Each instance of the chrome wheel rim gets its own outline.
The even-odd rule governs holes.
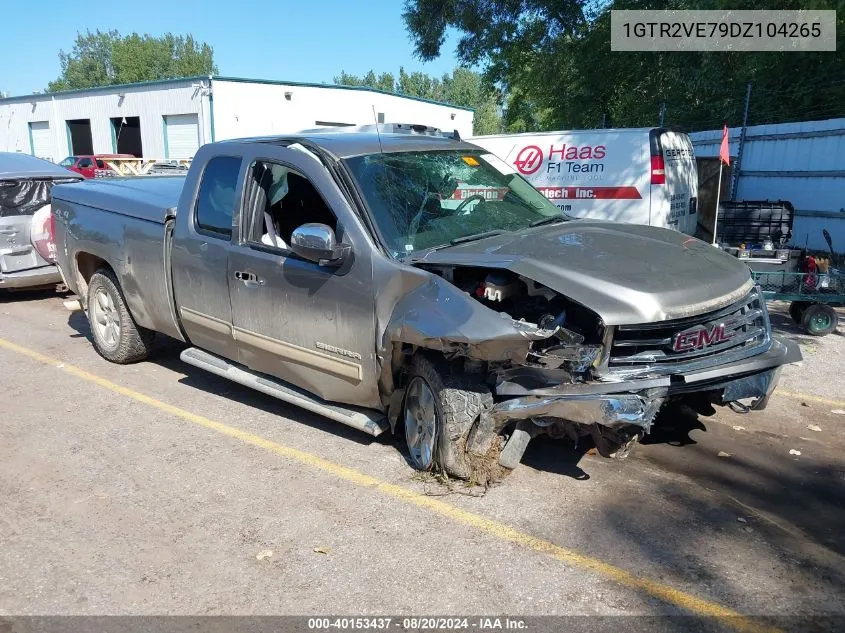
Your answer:
[[[101,344],[108,348],[115,348],[119,345],[120,331],[120,320],[119,313],[110,294],[100,287],[95,292],[90,308],[92,316],[92,323]]]
[[[407,390],[404,414],[406,439],[412,461],[415,467],[421,470],[428,470],[433,466],[437,423],[437,415],[435,401],[435,397],[427,383],[421,377],[414,377]]]

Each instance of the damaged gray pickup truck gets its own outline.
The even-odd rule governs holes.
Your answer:
[[[95,349],[110,362],[127,363],[147,358],[156,331],[189,344],[180,356],[185,362],[374,435],[393,430],[406,438],[412,465],[482,482],[501,476],[519,464],[529,440],[541,433],[574,441],[590,435],[602,456],[621,456],[649,429],[662,405],[680,399],[702,410],[713,404],[762,409],[776,384],[780,365],[801,359],[795,344],[772,337],[766,306],[744,263],[698,240],[672,230],[568,218],[503,161],[477,147],[429,129],[396,125],[385,128],[218,142],[200,148],[187,176],[100,180],[53,188],[56,241],[59,267],[89,317]]]

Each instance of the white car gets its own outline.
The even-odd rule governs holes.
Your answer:
[[[51,192],[54,184],[80,181],[80,176],[47,161],[25,154],[0,152],[0,290],[12,288],[26,288],[56,284],[62,281],[51,242],[48,238],[48,223],[52,222],[51,207]]]

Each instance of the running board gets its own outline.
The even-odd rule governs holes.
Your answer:
[[[389,429],[385,416],[379,412],[363,408],[346,406],[327,402],[277,378],[252,371],[242,366],[205,351],[193,347],[184,350],[180,355],[182,361],[234,382],[240,384],[372,435],[377,436]]]

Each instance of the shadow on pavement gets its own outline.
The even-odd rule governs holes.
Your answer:
[[[582,469],[579,463],[584,455],[593,447],[593,442],[589,437],[581,438],[576,447],[570,440],[559,440],[550,438],[546,436],[539,436],[530,442],[521,463],[535,469],[565,476],[573,479],[585,481],[590,479],[590,475]]]
[[[7,289],[0,289],[0,303],[7,303],[37,301],[53,299],[57,297],[61,299],[68,297],[70,293],[66,290],[59,291],[56,285],[52,285],[48,287],[15,290]]]
[[[758,569],[795,569],[795,577],[776,578],[785,591],[778,606],[795,604],[796,613],[807,612],[806,604],[818,603],[820,586],[827,586],[837,610],[845,610],[845,594],[835,589],[845,586],[845,464],[834,451],[806,450],[800,458],[789,454],[789,440],[734,430],[729,426],[713,421],[707,430],[700,421],[693,421],[691,410],[668,410],[649,442],[637,448],[632,460],[649,463],[667,475],[650,482],[648,494],[605,507],[597,514],[597,525],[614,533],[609,538],[623,548],[632,548],[654,564],[672,568],[686,578],[718,588],[740,605],[749,588],[740,581],[746,575],[739,561],[748,560],[749,552],[763,552],[763,557],[752,562]],[[736,552],[737,568],[714,565],[707,553],[715,548],[721,552]]]
[[[179,355],[188,346],[182,342],[159,334],[155,339],[154,350],[148,361],[181,375],[178,382],[187,386],[252,407],[273,415],[279,415],[320,430],[366,445],[376,442],[390,443],[391,439],[388,433],[375,439],[361,432],[262,393],[189,365],[180,360]],[[86,315],[81,312],[73,312],[68,319],[68,325],[77,332],[70,337],[91,339],[91,332]]]

